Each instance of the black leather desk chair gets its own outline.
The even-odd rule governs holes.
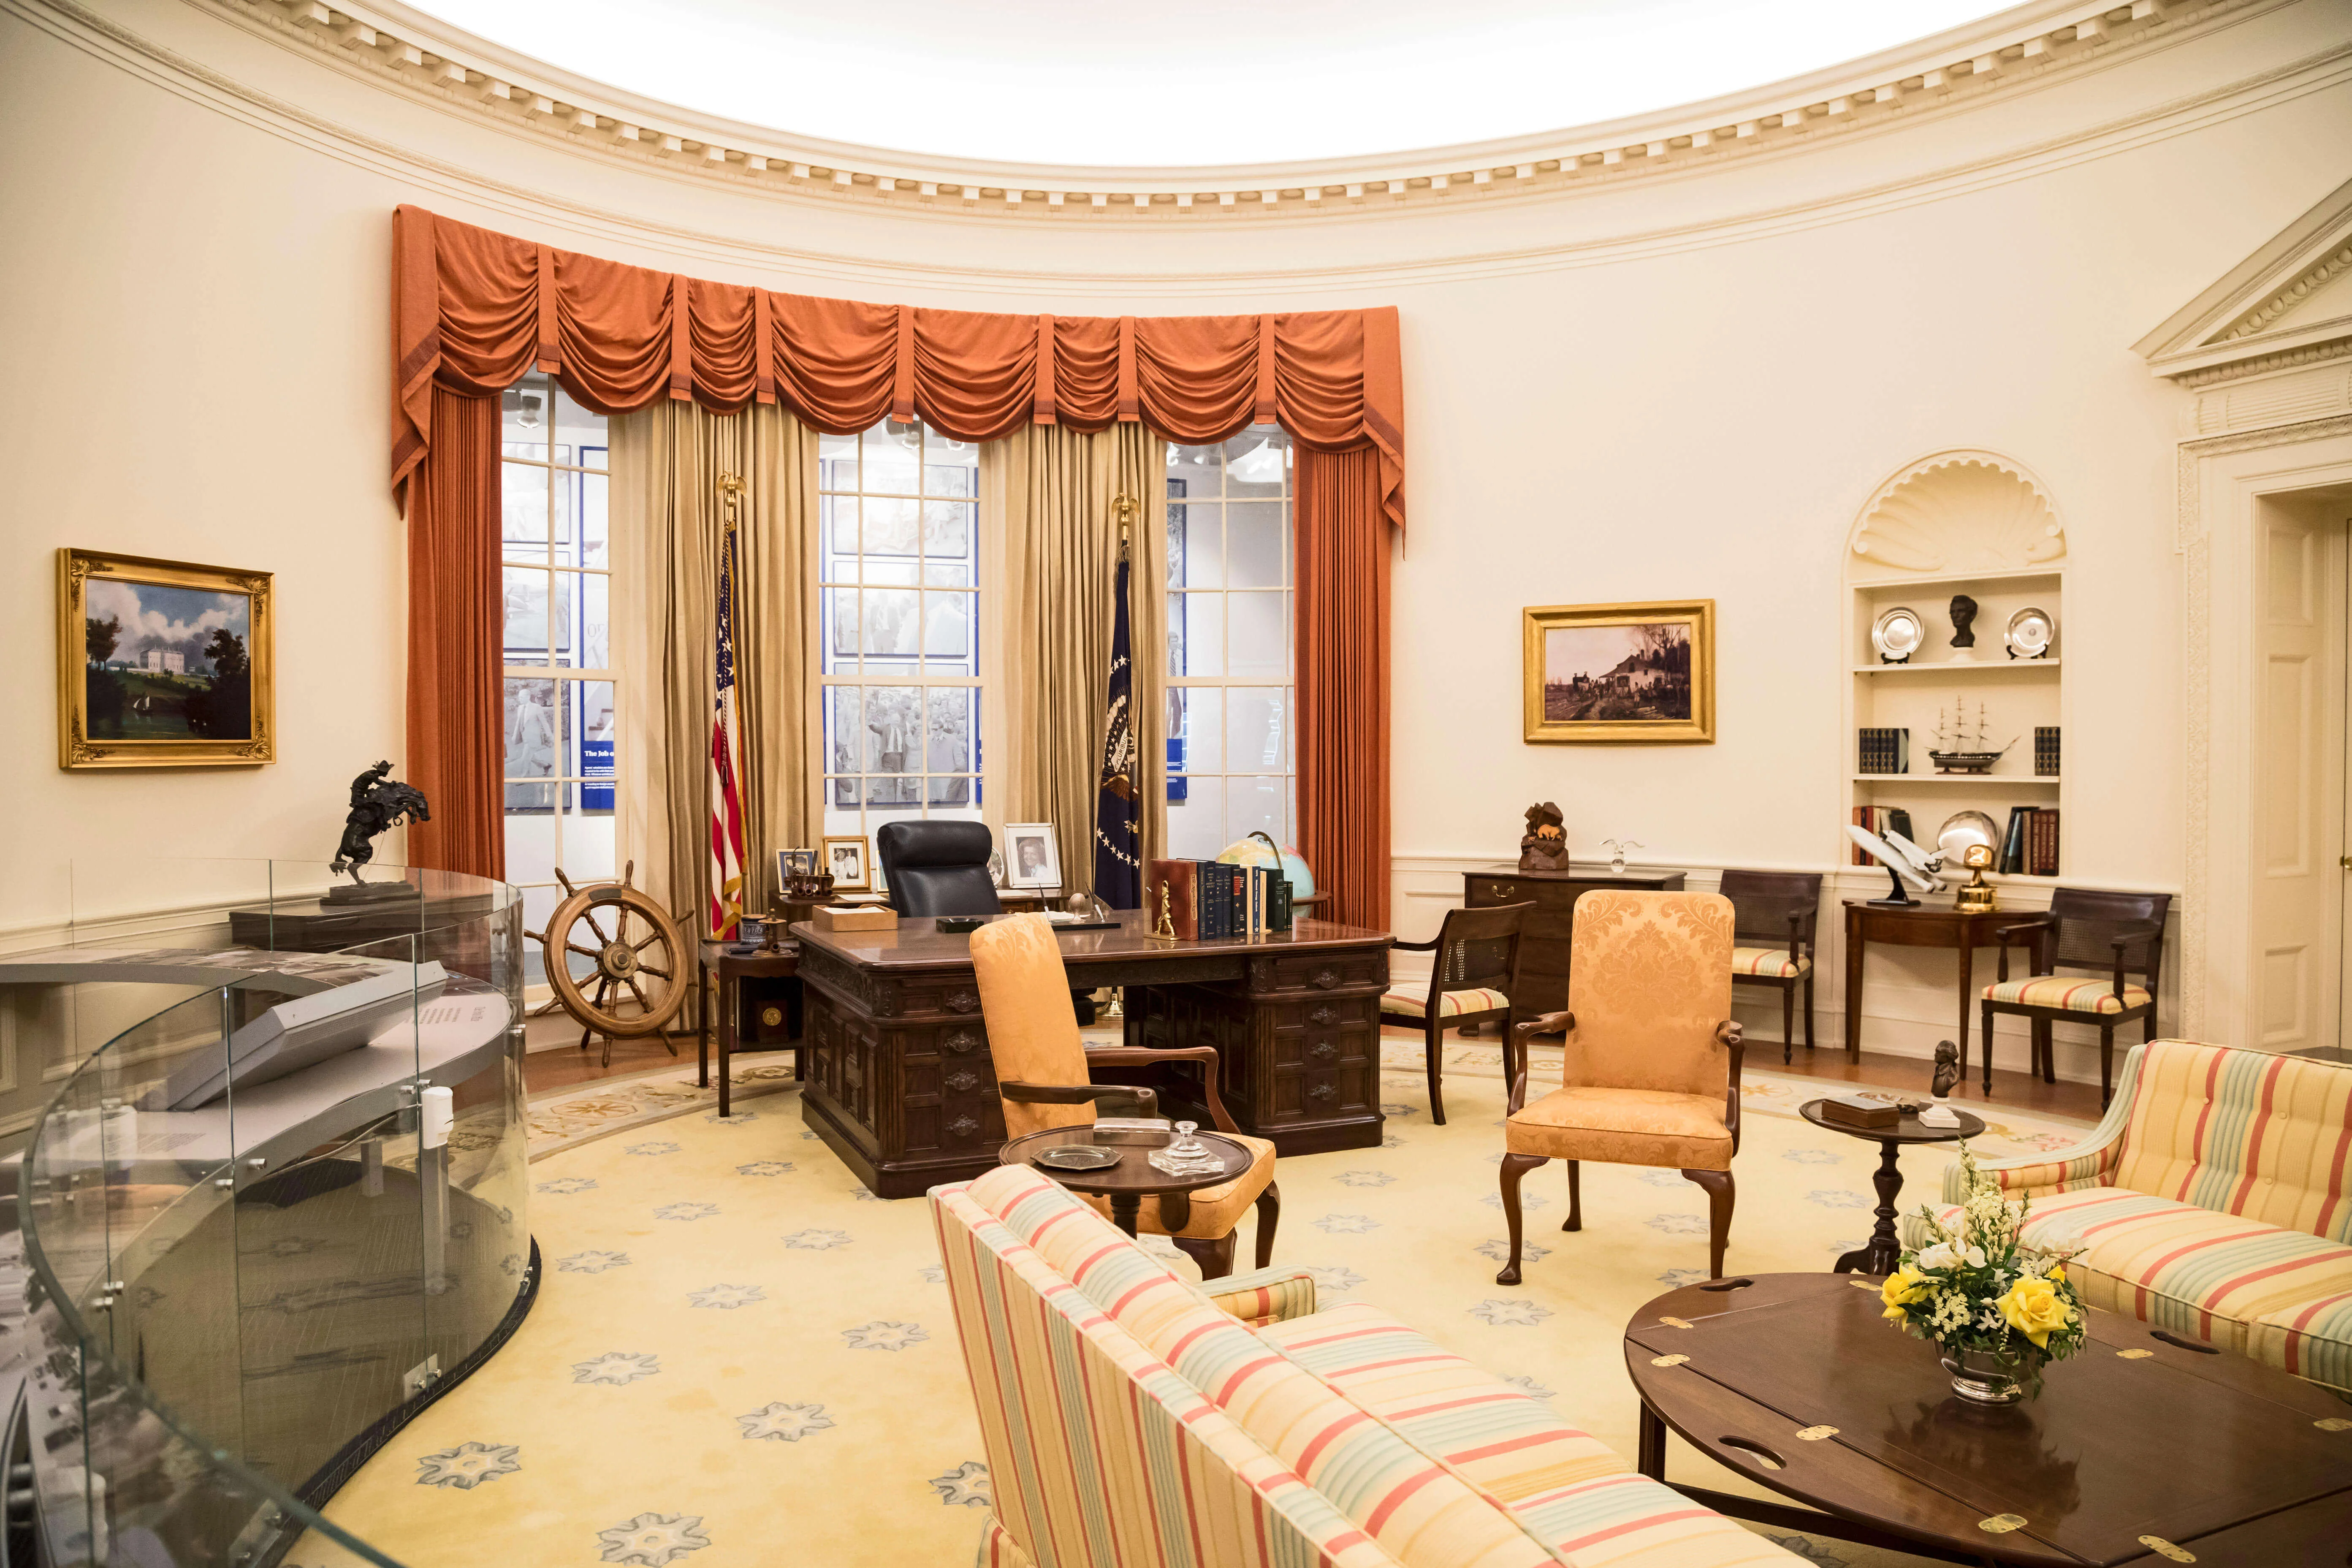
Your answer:
[[[984,824],[960,820],[919,820],[885,822],[877,832],[877,849],[890,905],[902,916],[923,917],[999,914],[1003,910],[987,865],[993,847],[991,832]]]

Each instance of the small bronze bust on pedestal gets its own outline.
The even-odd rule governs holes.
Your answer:
[[[1958,648],[1972,648],[1976,641],[1971,626],[1979,611],[1978,604],[1968,595],[1955,595],[1949,602],[1948,614],[1954,629],[1949,646]]]
[[[1554,803],[1545,802],[1531,805],[1525,813],[1528,828],[1520,842],[1519,871],[1569,869],[1569,852],[1564,832],[1562,813]]]
[[[325,896],[325,903],[345,904],[422,897],[420,886],[406,880],[369,884],[362,879],[359,868],[373,858],[373,838],[400,823],[430,821],[426,797],[414,787],[388,778],[393,763],[382,761],[352,780],[346,825],[331,870],[351,875],[351,886],[336,885]]]

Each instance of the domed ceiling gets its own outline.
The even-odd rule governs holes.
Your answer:
[[[630,93],[774,130],[860,146],[1033,164],[1175,168],[1347,157],[1488,141],[1616,119],[1766,85],[1906,44],[2004,9],[1972,0],[1183,0],[1150,6],[1079,0],[895,0],[887,5],[772,0],[428,0],[420,8],[478,37]]]

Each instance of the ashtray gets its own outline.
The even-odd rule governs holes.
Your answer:
[[[967,933],[976,930],[987,921],[984,916],[955,916],[951,917],[938,917],[935,922],[937,930],[941,932],[953,934]]]
[[[1076,1171],[1088,1171],[1103,1169],[1118,1163],[1121,1157],[1120,1150],[1096,1144],[1054,1145],[1032,1156],[1034,1163],[1051,1168]]]

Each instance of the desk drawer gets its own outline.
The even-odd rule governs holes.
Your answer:
[[[1253,975],[1252,990],[1261,992],[1297,992],[1310,993],[1384,985],[1388,977],[1387,953],[1383,951],[1335,952],[1330,954],[1303,953],[1276,957],[1271,961],[1269,976]]]
[[[1369,1063],[1327,1068],[1316,1068],[1277,1073],[1275,1080],[1272,1109],[1276,1121],[1317,1121],[1347,1115],[1362,1115],[1370,1110],[1369,1090],[1371,1076]]]

